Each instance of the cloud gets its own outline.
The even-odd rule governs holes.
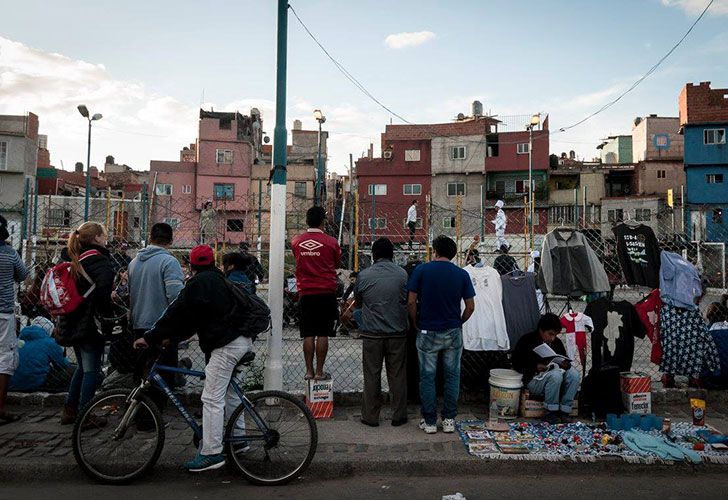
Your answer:
[[[400,49],[419,46],[435,38],[436,34],[430,31],[422,31],[418,32],[404,32],[388,35],[383,42],[390,48],[395,49]]]
[[[708,0],[661,0],[663,5],[669,7],[677,7],[692,15],[699,15],[705,8],[708,3]],[[715,15],[728,15],[728,0],[715,0],[713,4],[709,9],[708,14]]]
[[[593,108],[604,104],[613,97],[627,88],[627,85],[623,83],[616,83],[604,89],[593,92],[583,94],[574,96],[563,102],[564,106],[572,109],[577,108]]]

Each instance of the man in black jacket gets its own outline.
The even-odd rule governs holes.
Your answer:
[[[205,383],[201,398],[203,403],[203,433],[202,446],[195,458],[184,465],[191,473],[220,468],[226,463],[222,444],[225,412],[231,413],[240,401],[234,392],[227,389],[236,365],[247,352],[252,350],[252,340],[242,335],[241,330],[230,320],[235,300],[223,273],[215,267],[213,250],[208,246],[201,245],[192,249],[189,260],[193,275],[179,294],[152,328],[144,336],[135,342],[135,347],[142,348],[152,344],[159,344],[167,338],[178,342],[197,334],[201,349],[209,359],[205,369]]]
[[[580,376],[578,371],[572,367],[569,361],[563,344],[557,337],[562,328],[559,317],[551,313],[547,313],[540,318],[537,330],[521,337],[514,350],[512,357],[512,362],[515,369],[523,374],[523,380],[524,384],[531,394],[544,397],[547,413],[543,419],[550,423],[555,423],[561,420],[567,419],[572,410],[572,404],[580,383]],[[557,363],[553,358],[543,358],[533,350],[543,344],[548,345],[554,353],[567,359]]]

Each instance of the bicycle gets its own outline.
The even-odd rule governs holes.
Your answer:
[[[110,484],[125,484],[141,477],[152,469],[159,457],[164,446],[165,428],[159,408],[145,392],[154,385],[161,390],[177,409],[194,434],[194,442],[199,444],[203,430],[161,377],[161,373],[178,373],[203,379],[204,372],[162,365],[155,361],[146,377],[133,389],[119,389],[106,391],[93,398],[79,414],[74,426],[72,437],[74,456],[81,469],[93,479]],[[242,401],[228,418],[223,443],[228,465],[232,463],[249,482],[258,485],[282,485],[301,474],[310,464],[316,451],[318,437],[316,424],[309,410],[303,402],[288,393],[277,391],[263,391],[247,396],[236,382],[236,375],[255,358],[255,353],[249,352],[239,361],[229,385]]]

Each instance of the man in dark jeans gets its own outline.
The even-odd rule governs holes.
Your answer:
[[[457,414],[457,404],[459,393],[461,356],[463,347],[462,325],[473,314],[475,292],[469,274],[451,262],[457,253],[457,244],[447,236],[438,236],[433,242],[435,257],[432,262],[416,267],[408,283],[408,306],[410,321],[417,326],[417,344],[420,372],[420,397],[422,405],[422,419],[419,426],[428,434],[437,433],[437,403],[435,385],[438,356],[442,352],[444,379],[444,398],[442,414],[442,430],[449,434],[455,431],[454,419]],[[465,306],[461,313],[461,305],[464,301]]]
[[[388,238],[379,238],[372,246],[373,265],[359,273],[354,292],[356,306],[361,308],[361,322],[359,326],[363,343],[362,360],[363,364],[364,388],[362,399],[362,424],[374,427],[378,426],[381,406],[381,381],[382,361],[386,362],[387,375],[393,410],[391,425],[400,426],[407,422],[406,338],[408,329],[407,308],[407,273],[399,266],[393,263],[394,247]]]

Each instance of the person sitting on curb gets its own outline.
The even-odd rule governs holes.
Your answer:
[[[54,326],[52,321],[42,316],[38,316],[32,320],[30,325],[21,330],[19,338],[19,361],[18,366],[10,382],[10,390],[17,392],[66,392],[75,368],[64,355],[63,349],[52,337]]]
[[[203,405],[202,445],[197,455],[183,465],[189,472],[200,472],[219,468],[225,465],[225,457],[223,453],[223,435],[226,410],[229,416],[240,402],[229,386],[235,367],[246,353],[252,350],[252,339],[245,336],[243,332],[233,324],[231,317],[235,302],[228,283],[223,274],[216,266],[212,247],[201,245],[191,249],[189,260],[193,276],[189,279],[180,293],[150,330],[134,343],[134,348],[144,348],[150,345],[160,345],[167,339],[177,343],[197,334],[200,348],[209,360],[205,368],[205,381],[201,398]]]
[[[552,313],[547,313],[540,318],[537,330],[521,337],[513,351],[512,360],[514,368],[523,375],[523,382],[525,386],[532,395],[544,397],[547,412],[544,418],[546,422],[553,424],[563,420],[568,421],[571,412],[574,399],[580,384],[580,374],[566,359],[559,364],[551,363],[549,359],[541,357],[533,350],[543,344],[547,344],[556,354],[566,357],[566,351],[564,345],[557,337],[562,328],[561,322],[558,316]]]

